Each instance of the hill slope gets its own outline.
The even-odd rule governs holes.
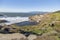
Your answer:
[[[53,35],[57,37],[58,39],[55,40],[60,40],[59,36],[60,38],[60,12],[54,12],[50,14],[37,15],[33,16],[30,17],[30,21],[34,22],[33,21],[40,23],[39,24],[31,26],[28,26],[20,27],[21,29],[22,30],[30,32],[33,32],[40,35],[48,35],[52,36]],[[37,38],[37,40],[38,40],[38,39]],[[39,38],[39,40],[40,40],[40,39]],[[46,40],[47,40],[47,39],[46,38]]]
[[[29,17],[31,22],[34,22],[32,21],[39,23],[36,25],[32,25],[20,26],[14,25],[8,26],[9,29],[9,27],[13,30],[8,31],[11,32],[20,32],[21,34],[21,29],[23,33],[26,33],[26,31],[28,35],[30,33],[28,32],[38,35],[37,39],[35,40],[60,40],[60,12],[56,11],[58,12],[54,12],[50,14],[37,15],[36,15]],[[4,31],[3,32],[5,31],[3,30],[4,28],[3,26],[3,29],[1,30],[0,31]],[[6,27],[6,26],[5,25],[5,27]]]

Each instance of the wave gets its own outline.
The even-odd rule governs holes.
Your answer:
[[[25,21],[29,21],[29,18],[27,17],[4,17],[0,18],[0,20],[5,20],[9,21],[4,24],[9,25],[16,23],[22,22]]]

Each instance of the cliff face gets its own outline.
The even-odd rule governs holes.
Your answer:
[[[20,39],[25,40],[26,38],[23,34],[17,33],[13,33],[15,34],[0,34],[0,40],[22,40]]]

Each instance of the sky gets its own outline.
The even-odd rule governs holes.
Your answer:
[[[0,0],[0,12],[27,12],[34,11],[38,11],[51,12],[55,11],[60,10],[60,0]]]

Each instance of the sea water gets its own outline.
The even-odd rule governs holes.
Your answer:
[[[27,17],[4,17],[0,18],[0,20],[5,20],[9,21],[4,24],[9,25],[16,23],[22,22],[25,21],[29,21],[29,18]]]

